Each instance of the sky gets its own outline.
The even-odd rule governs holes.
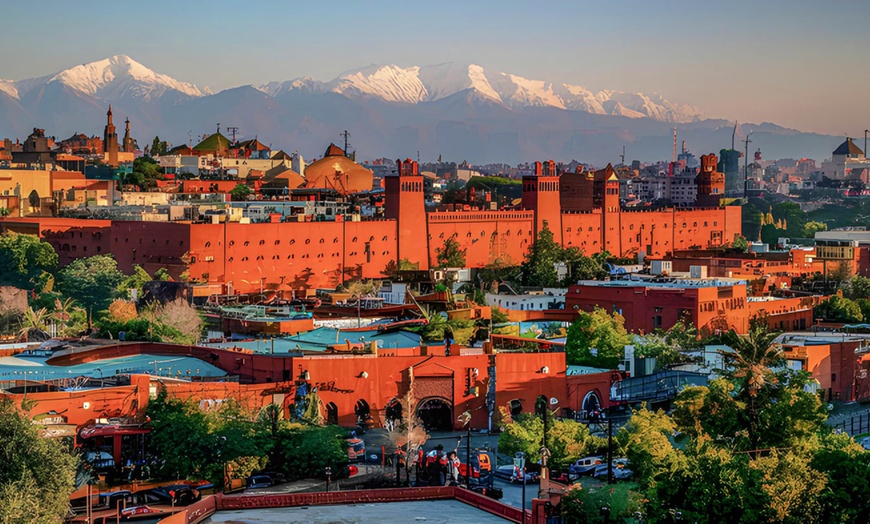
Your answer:
[[[161,73],[217,91],[230,87],[307,77],[329,81],[342,72],[371,64],[426,65],[448,62],[471,63],[529,78],[580,85],[592,89],[657,92],[670,101],[697,105],[707,117],[754,123],[770,122],[804,131],[861,137],[870,126],[870,112],[862,96],[870,81],[870,67],[864,66],[870,52],[870,1],[754,0],[711,1],[650,0],[537,2],[505,0],[377,1],[177,1],[121,2],[44,0],[6,4],[2,11],[6,22],[0,35],[0,78],[15,80],[39,76],[122,53]]]

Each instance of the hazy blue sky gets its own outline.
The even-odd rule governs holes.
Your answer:
[[[17,80],[46,74],[116,54],[126,54],[154,70],[213,90],[305,76],[327,81],[346,70],[370,64],[424,65],[451,61],[473,63],[527,77],[582,85],[589,88],[657,92],[670,100],[698,105],[707,116],[754,122],[770,121],[803,130],[859,136],[870,126],[870,100],[863,100],[870,80],[867,55],[870,51],[870,1],[736,0],[725,2],[676,0],[531,2],[527,1],[310,1],[222,1],[74,2],[42,0],[38,2],[4,2],[0,78]]]

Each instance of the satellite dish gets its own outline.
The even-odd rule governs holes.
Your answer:
[[[559,403],[558,399],[554,397],[551,397],[549,400],[550,405],[555,405]]]

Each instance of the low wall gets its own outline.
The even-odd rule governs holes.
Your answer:
[[[181,510],[166,518],[159,521],[159,524],[198,524],[217,511],[220,495],[211,495]]]
[[[403,502],[410,501],[454,499],[516,523],[522,523],[522,514],[521,510],[468,490],[451,486],[441,487],[400,488],[330,492],[227,496],[219,495],[215,497],[217,510],[293,507],[319,505]],[[177,524],[199,522],[191,520],[172,520],[164,519],[160,524]]]

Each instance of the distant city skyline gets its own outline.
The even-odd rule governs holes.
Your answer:
[[[862,26],[870,15],[870,4],[832,5],[800,0],[756,3],[744,0],[716,3],[626,1],[616,7],[580,2],[540,6],[522,2],[443,2],[428,4],[397,2],[334,2],[330,4],[270,2],[243,4],[224,2],[182,3],[157,0],[144,4],[92,2],[86,10],[55,1],[4,6],[6,18],[23,22],[8,24],[0,41],[9,52],[0,57],[0,79],[16,80],[47,75],[80,64],[124,53],[158,72],[217,91],[237,86],[306,77],[328,81],[342,72],[369,64],[409,66],[448,62],[473,63],[534,79],[580,85],[595,91],[606,89],[660,94],[670,101],[697,105],[706,117],[753,123],[770,122],[804,131],[862,137],[870,118],[854,108],[863,106],[861,92],[870,78],[866,68],[856,68],[870,39]]]

